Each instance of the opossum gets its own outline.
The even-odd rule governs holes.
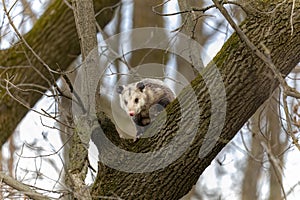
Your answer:
[[[163,81],[155,79],[151,79],[147,78],[137,82],[126,85],[122,85],[118,86],[117,91],[119,93],[120,103],[121,108],[130,116],[136,127],[137,131],[136,138],[138,138],[143,134],[146,129],[146,126],[150,124],[152,119],[156,117],[167,105],[175,99],[175,95],[167,85]],[[150,113],[150,107],[151,111],[155,111]]]

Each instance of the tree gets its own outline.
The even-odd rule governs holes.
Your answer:
[[[117,170],[104,165],[100,161],[97,177],[91,191],[93,197],[116,195],[126,199],[140,198],[149,199],[154,196],[159,199],[178,199],[184,195],[190,190],[204,170],[222,149],[234,136],[259,107],[281,83],[286,95],[296,97],[300,95],[286,84],[283,79],[297,64],[300,60],[299,49],[299,36],[300,2],[291,0],[287,1],[275,0],[277,1],[254,1],[245,3],[241,5],[247,14],[246,20],[241,24],[240,28],[235,25],[223,6],[218,1],[214,1],[214,7],[218,8],[231,24],[236,32],[231,36],[211,63],[204,70],[202,74],[192,81],[191,86],[197,97],[197,101],[184,101],[186,108],[192,108],[196,103],[201,110],[195,136],[189,129],[189,120],[194,118],[192,110],[187,109],[181,126],[187,131],[182,137],[176,138],[181,143],[190,143],[189,147],[177,160],[166,167],[156,171],[141,173],[130,173]],[[59,74],[52,73],[58,65],[63,72],[74,58],[66,56],[71,54],[78,55],[80,49],[71,10],[61,1],[56,0],[37,22],[32,30],[23,37],[19,35],[23,44],[18,44],[9,49],[0,52],[0,65],[5,67],[1,71],[1,84],[6,90],[1,91],[0,125],[1,141],[2,145],[28,110],[24,107],[31,108],[40,97],[41,93],[34,93],[29,97],[22,94],[18,89],[23,87],[22,78],[25,74],[27,84],[36,85],[43,87],[42,93],[47,88],[55,85],[55,81]],[[98,116],[102,129],[111,140],[123,148],[137,152],[149,152],[157,150],[166,145],[173,137],[172,133],[179,128],[177,122],[181,120],[180,102],[176,100],[167,107],[168,118],[160,132],[153,137],[133,142],[119,138],[113,124],[100,111]],[[222,84],[219,83],[214,62],[220,72],[225,87],[226,97],[226,118],[223,126],[214,118],[209,118],[215,114],[224,114],[218,106],[224,106],[221,99],[214,99],[214,106],[210,97],[212,93],[218,97],[222,98]],[[104,26],[109,20],[113,12],[108,8],[100,20],[100,25]],[[95,0],[95,10],[114,5],[116,2],[102,1],[98,4]],[[179,95],[178,99],[190,99],[193,94],[191,90],[186,89]],[[203,157],[199,156],[202,145],[206,143],[210,140],[213,146],[208,146]],[[47,36],[57,31],[70,34],[62,34],[60,41]],[[205,134],[211,125],[213,132],[221,131],[220,136]],[[291,130],[288,131],[296,146],[299,146]],[[150,130],[155,130],[159,124],[154,122]],[[155,165],[164,163],[153,163],[145,161],[146,165]],[[32,75],[35,69],[43,74],[36,73],[37,77]],[[26,53],[19,55],[15,53],[21,50]],[[194,12],[200,12],[206,9],[195,9]],[[75,152],[77,157],[82,152]],[[57,14],[51,15],[54,9]],[[40,26],[51,24],[45,28]],[[69,30],[65,32],[59,28],[65,29]],[[213,92],[209,86],[214,86]],[[39,52],[38,56],[33,52]],[[284,58],[281,52],[285,52]],[[52,53],[52,49],[57,50]],[[29,68],[25,66],[35,66]],[[49,38],[48,42],[45,38]]]

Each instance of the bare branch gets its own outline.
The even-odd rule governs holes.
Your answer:
[[[0,172],[0,178],[3,182],[17,190],[23,193],[27,196],[35,200],[49,200],[51,199],[39,193],[32,189],[27,185],[20,182],[7,175],[2,172]]]
[[[278,177],[282,176],[283,172],[281,168],[280,164],[273,153],[271,148],[270,145],[265,144],[267,143],[262,142],[261,144],[267,153],[268,157],[277,179],[278,179],[278,183],[279,183],[284,196],[284,199],[287,200],[287,196],[282,182],[280,178]]]

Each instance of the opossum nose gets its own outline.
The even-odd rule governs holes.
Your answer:
[[[134,111],[129,111],[129,115],[132,116],[134,116],[135,112],[134,114]]]

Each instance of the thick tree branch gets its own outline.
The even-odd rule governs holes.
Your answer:
[[[216,110],[211,110],[211,103],[207,85],[212,84],[218,92],[220,88],[215,79],[215,72],[212,67],[214,63],[210,63],[203,72],[203,76],[197,78],[191,83],[197,98],[201,112],[196,135],[193,139],[190,133],[190,121],[195,117],[192,112],[187,112],[182,124],[184,132],[183,138],[179,138],[181,145],[189,144],[188,148],[176,161],[164,168],[153,172],[137,173],[132,173],[116,170],[99,162],[99,171],[93,190],[93,196],[114,194],[126,199],[150,199],[154,197],[158,199],[178,199],[188,192],[196,182],[204,170],[222,149],[236,134],[244,124],[254,113],[258,108],[272,93],[279,83],[270,67],[249,48],[235,33],[229,39],[214,59],[214,62],[217,66],[222,76],[226,91],[227,104],[226,109],[226,120],[220,136],[206,134],[210,123],[212,112],[220,112]],[[252,10],[242,24],[241,29],[253,43],[256,47],[260,48],[259,44],[263,43],[269,50],[271,58],[279,73],[285,76],[295,67],[300,60],[300,2],[291,0],[286,1],[279,0],[275,1],[254,1],[249,3]],[[115,137],[110,137],[114,144],[118,144],[124,149],[141,153],[154,152],[167,145],[178,128],[177,122],[181,120],[180,109],[180,103],[176,100],[167,108],[167,112],[171,114],[160,132],[152,138],[139,140],[136,144],[119,140]],[[103,151],[101,155],[101,160],[105,160],[105,154],[108,153],[111,159],[124,165],[131,162],[120,155],[116,155]],[[191,108],[195,107],[195,102],[189,102],[193,94],[185,89],[178,97],[185,100],[184,105]],[[146,168],[152,165],[162,165],[171,158],[161,156],[165,158],[155,163],[145,157],[142,166],[135,166],[140,169]],[[216,145],[203,157],[198,157],[204,141]],[[290,25],[290,15],[293,6],[293,31]],[[154,123],[153,128],[157,128],[158,123]],[[101,127],[104,133],[107,127]],[[173,146],[175,151],[180,146]],[[207,77],[206,82],[201,78]],[[216,124],[215,130],[219,129]]]

